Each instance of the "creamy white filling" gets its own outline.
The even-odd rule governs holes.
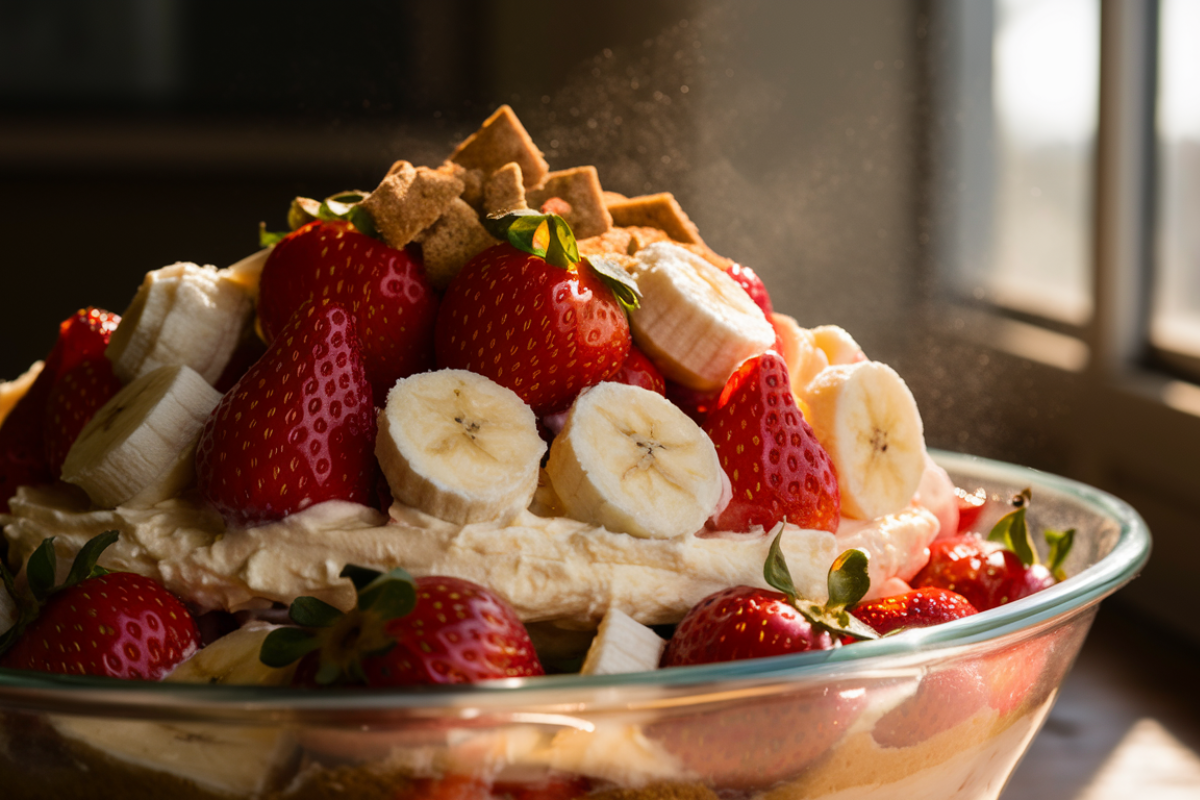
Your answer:
[[[400,565],[416,576],[439,574],[459,577],[485,585],[507,599],[525,622],[550,620],[567,627],[594,628],[609,607],[618,608],[646,625],[678,621],[692,605],[713,592],[736,585],[766,586],[761,571],[772,538],[767,533],[688,535],[658,540],[641,539],[565,518],[542,518],[526,511],[506,526],[483,522],[459,527],[397,503],[388,517],[361,505],[338,501],[322,503],[274,523],[244,530],[226,530],[219,516],[200,501],[182,496],[146,509],[95,510],[71,487],[22,487],[12,501],[4,529],[16,557],[24,560],[45,537],[53,536],[60,563],[64,567],[87,540],[108,529],[123,534],[100,560],[105,567],[147,574],[202,610],[260,608],[309,594],[344,609],[354,605],[353,587],[338,575],[347,562],[386,570]],[[838,535],[787,526],[781,543],[797,588],[816,601],[826,598],[826,573],[835,556],[849,547],[864,547],[871,555],[871,582],[878,587],[889,577],[911,578],[927,558],[927,546],[937,533],[938,521],[928,510],[915,506],[870,522],[844,521]]]

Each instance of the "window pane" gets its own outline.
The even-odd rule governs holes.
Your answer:
[[[982,285],[996,303],[1074,324],[1086,323],[1091,313],[1092,156],[1097,122],[1099,70],[1099,10],[1097,0],[997,0],[993,46],[994,161],[995,211],[992,233],[992,262]]]
[[[1200,3],[1195,0],[1163,0],[1160,9],[1160,49],[1158,115],[1158,219],[1157,246],[1158,260],[1151,331],[1152,342],[1158,347],[1200,357],[1200,47],[1196,44],[1200,29]]]

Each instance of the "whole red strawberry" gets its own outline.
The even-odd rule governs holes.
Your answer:
[[[703,427],[714,443],[722,465],[732,484],[733,498],[712,524],[720,530],[744,532],[757,525],[768,529],[783,520],[802,527],[836,532],[840,519],[840,500],[835,467],[796,405],[784,360],[776,352],[768,351],[743,363],[728,381],[714,410],[708,414]]]
[[[98,571],[94,563],[105,547],[117,540],[118,534],[114,530],[96,537],[81,550],[63,587],[51,587],[55,569],[53,539],[47,539],[29,559],[27,570],[32,605],[26,605],[9,641],[7,634],[3,645],[11,645],[0,662],[8,668],[76,675],[91,675],[125,679],[158,680],[198,649],[201,639],[196,625],[184,603],[155,580],[134,573]]]
[[[797,593],[782,553],[781,544],[784,533],[782,529],[773,540],[764,569],[764,577],[777,591],[747,586],[736,586],[710,595],[694,606],[678,625],[661,658],[662,667],[721,662],[835,648],[841,644],[838,634],[877,639],[875,632],[845,610],[859,601],[869,588],[867,573],[868,555],[862,550],[848,550],[836,559],[829,571],[829,602],[821,604],[806,600]]]
[[[773,308],[767,289],[759,276],[750,268],[734,262],[725,272],[745,290],[750,297],[763,312],[769,321]]]
[[[527,632],[510,605],[482,586],[453,577],[429,576],[416,579],[416,605],[411,613],[388,621],[384,632],[398,644],[387,653],[363,659],[362,668],[369,686],[398,686],[423,684],[468,683],[504,678],[537,676],[544,674]]]
[[[999,543],[987,541],[973,534],[965,534],[933,542],[929,547],[930,555],[929,563],[910,581],[913,588],[934,587],[950,590],[964,597],[978,610],[987,610],[1023,597],[1023,583],[1025,568],[1016,554]]]
[[[242,527],[274,520],[332,498],[368,504],[372,503],[376,465],[374,454],[376,417],[360,354],[354,319],[341,305],[303,305],[265,354],[220,401],[202,430],[195,457],[199,492],[219,511],[230,526]]]
[[[854,615],[882,635],[897,629],[926,627],[973,615],[979,612],[964,597],[952,591],[934,587],[925,587],[902,594],[860,603],[854,608]]]
[[[690,610],[677,627],[663,654],[662,666],[678,666],[748,659],[814,650],[828,650],[840,644],[827,630],[814,625],[795,608],[785,593],[747,586],[736,586],[708,596]]]
[[[291,605],[290,616],[301,628],[288,628],[273,632],[264,642],[260,657],[265,664],[282,667],[301,659],[293,681],[298,685],[363,685],[375,687],[465,683],[545,674],[528,635],[510,604],[483,587],[454,577],[428,576],[414,580],[399,568],[385,574],[350,564],[341,573],[353,581],[359,595],[356,607],[345,614],[315,598],[300,597]]]
[[[923,676],[915,693],[879,719],[872,732],[872,736],[881,747],[890,748],[908,747],[924,741],[957,725],[971,716],[987,702],[987,690],[977,666],[968,662],[955,664]]]
[[[63,372],[54,385],[47,400],[45,438],[47,460],[53,475],[59,475],[68,452],[83,428],[100,408],[121,389],[121,382],[113,373],[112,363],[104,356],[81,360],[71,369]]]
[[[482,374],[517,393],[540,417],[567,408],[582,389],[614,376],[628,356],[631,340],[626,312],[613,288],[614,281],[627,280],[601,264],[580,259],[568,225],[555,215],[513,214],[501,221],[488,221],[498,235],[507,236],[508,242],[484,251],[467,264],[449,286],[443,298],[436,329],[436,354],[438,367],[464,369]],[[549,228],[548,245],[541,247],[538,229],[543,224]]]
[[[348,310],[356,323],[367,377],[373,388],[373,403],[382,406],[390,389],[398,379],[430,369],[433,364],[433,335],[438,299],[428,280],[418,256],[406,250],[397,250],[359,232],[349,221],[312,221],[289,234],[276,244],[262,269],[258,313],[264,335],[269,343],[276,340],[298,307],[310,300],[317,304],[338,303]]]
[[[665,395],[665,379],[659,371],[647,357],[635,346],[631,345],[628,355],[620,368],[610,379],[615,382],[636,386]]]
[[[57,477],[57,467],[52,468],[47,452],[46,421],[51,392],[61,376],[73,370],[83,361],[102,359],[110,337],[120,320],[119,315],[90,307],[82,309],[60,324],[58,337],[40,373],[26,394],[13,408],[0,427],[0,509],[8,512],[8,502],[19,486],[49,483]],[[55,442],[56,451],[61,450],[61,443]]]

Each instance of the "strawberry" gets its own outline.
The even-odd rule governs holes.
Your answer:
[[[313,597],[300,597],[291,605],[290,616],[301,628],[284,628],[273,632],[264,642],[260,656],[270,666],[285,666],[301,658],[294,680],[297,685],[362,685],[377,687],[469,683],[506,678],[536,676],[545,674],[525,629],[508,603],[482,586],[454,577],[428,576],[414,580],[400,568],[385,574],[351,565],[340,573],[354,583],[358,592],[358,605],[346,614]]]
[[[613,376],[628,357],[631,340],[624,304],[637,302],[624,271],[594,256],[581,261],[571,230],[560,217],[529,212],[486,221],[493,235],[508,241],[484,251],[467,264],[447,288],[436,324],[437,366],[475,371],[514,391],[541,417],[567,408],[581,390]]]
[[[367,377],[373,389],[374,405],[384,406],[387,393],[399,378],[429,370],[433,363],[433,334],[438,298],[428,281],[419,257],[407,250],[396,250],[358,231],[351,222],[342,220],[317,221],[303,225],[277,242],[262,271],[258,315],[267,343],[275,342],[296,310],[308,300],[318,304],[338,303],[347,309],[356,322]]]
[[[987,690],[976,664],[959,663],[925,675],[914,694],[879,719],[871,734],[879,745],[886,748],[910,747],[950,729],[969,718],[985,704],[987,697]]]
[[[196,465],[198,489],[231,526],[247,526],[275,520],[325,500],[338,499],[368,504],[373,500],[376,465],[374,454],[376,419],[360,353],[354,318],[339,304],[303,305],[265,353],[219,403],[204,426],[197,446]]]
[[[931,542],[929,563],[910,581],[913,588],[936,587],[956,592],[964,597],[978,610],[990,609],[1018,598],[1018,588],[1026,570],[1017,555],[999,543],[986,541],[971,533]]]
[[[109,339],[121,318],[115,314],[90,307],[80,310],[60,324],[58,337],[40,373],[26,394],[13,408],[0,427],[0,510],[8,512],[8,502],[19,486],[52,482],[58,473],[47,458],[46,419],[50,395],[61,375],[71,371],[82,361],[102,358]],[[56,452],[61,449],[61,444],[55,443]]]
[[[782,781],[799,777],[804,769],[830,750],[866,708],[869,700],[860,685],[833,685],[812,688],[801,688],[764,698],[742,697],[676,716],[669,712],[646,728],[645,734],[675,756],[688,772],[734,796],[770,787]]]
[[[847,550],[834,563],[829,572],[829,603],[822,605],[799,598],[780,548],[782,529],[773,540],[763,575],[776,591],[747,586],[737,586],[712,594],[693,607],[678,625],[663,654],[661,663],[663,667],[741,660],[814,650],[825,650],[840,646],[836,633],[877,639],[875,632],[847,612],[846,608],[858,602],[868,589],[867,554],[861,550]]]
[[[1003,715],[1021,706],[1029,696],[1045,695],[1040,683],[1049,655],[1049,644],[1042,637],[1006,648],[983,659],[978,666],[987,692],[987,703]]]
[[[712,522],[720,530],[744,532],[758,525],[768,529],[783,520],[802,527],[836,532],[840,519],[840,500],[835,467],[794,402],[785,362],[776,352],[768,351],[743,363],[728,381],[715,407],[702,426],[714,443],[722,465],[732,484],[733,497],[729,504]]]
[[[625,384],[637,386],[665,396],[665,379],[659,371],[647,357],[635,346],[631,345],[628,355],[618,371],[609,380]]]
[[[931,543],[929,561],[911,582],[913,587],[939,587],[959,593],[981,611],[1023,598],[1049,587],[1066,578],[1063,565],[1072,547],[1074,528],[1063,532],[1044,531],[1050,552],[1047,566],[1041,563],[1031,541],[1026,520],[1026,510],[1031,498],[1030,490],[1026,489],[1011,500],[1016,509],[1000,519],[985,540],[974,534],[963,534]]]
[[[707,418],[716,405],[721,393],[696,390],[664,378],[664,394],[673,403],[687,414],[693,421],[702,426]]]
[[[926,587],[897,595],[860,603],[854,609],[855,616],[882,635],[898,629],[926,627],[973,615],[979,612],[963,596],[951,591],[933,587]]]
[[[114,530],[94,538],[81,550],[64,585],[52,588],[55,571],[53,539],[46,539],[30,558],[26,568],[34,610],[26,606],[10,640],[6,634],[4,645],[12,644],[0,661],[5,667],[73,675],[91,675],[133,680],[158,680],[198,649],[201,640],[195,623],[183,602],[153,579],[133,573],[105,571],[94,564],[102,551],[119,537]],[[11,578],[5,573],[6,584],[11,585]]]
[[[971,494],[956,486],[954,491],[959,512],[959,519],[957,530],[959,534],[971,531],[980,518],[983,509],[987,501],[986,491],[981,487]]]
[[[735,262],[730,265],[726,272],[751,298],[769,320],[773,311],[773,307],[769,295],[763,282],[752,269]]]
[[[47,398],[45,438],[47,461],[53,474],[58,475],[69,450],[83,428],[100,408],[121,389],[121,382],[113,373],[112,363],[104,356],[79,361],[76,366],[60,375]]]

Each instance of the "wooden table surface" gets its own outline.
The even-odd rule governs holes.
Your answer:
[[[1003,794],[1003,800],[1200,800],[1200,651],[1157,630],[1147,629],[1124,607],[1110,601],[1102,607],[1093,628],[1047,722]]]

